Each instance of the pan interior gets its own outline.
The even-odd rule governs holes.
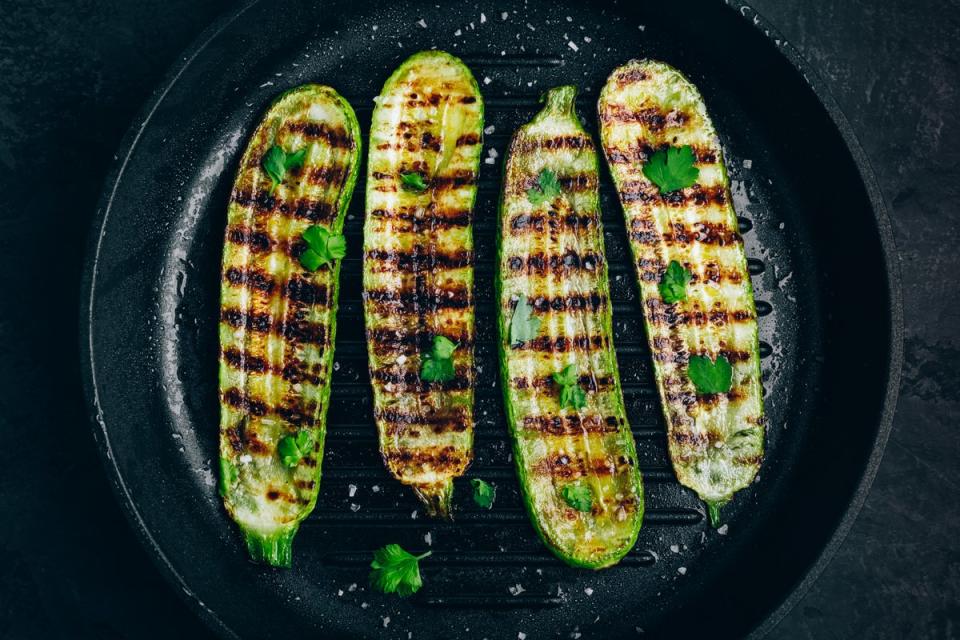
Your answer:
[[[118,478],[160,559],[218,628],[254,638],[309,631],[329,637],[606,637],[711,632],[724,637],[744,635],[783,601],[817,558],[849,504],[874,445],[883,401],[891,327],[883,254],[870,202],[848,149],[818,99],[773,42],[729,6],[674,3],[597,4],[559,0],[445,5],[410,3],[256,3],[222,26],[169,87],[135,143],[110,199],[91,276],[90,344],[99,423]],[[630,423],[636,436],[648,507],[637,546],[618,566],[601,572],[574,570],[554,559],[538,540],[524,512],[511,459],[499,387],[492,292],[498,188],[510,134],[536,112],[540,92],[559,84],[579,85],[578,112],[596,139],[596,98],[608,73],[617,65],[639,56],[662,59],[684,71],[702,91],[722,139],[757,298],[768,425],[768,452],[758,481],[724,509],[725,529],[711,530],[697,497],[677,484],[670,467],[622,215],[608,175],[602,175],[601,197],[614,310],[615,339]],[[487,134],[475,215],[477,330],[476,456],[471,470],[457,485],[455,523],[428,521],[410,491],[389,478],[378,455],[367,371],[359,280],[364,183],[360,179],[347,222],[334,378],[320,500],[294,543],[295,568],[281,571],[252,566],[216,492],[218,279],[226,205],[236,166],[250,132],[274,96],[305,81],[329,84],[349,98],[367,135],[374,97],[389,74],[408,54],[435,46],[462,57],[476,75],[485,98]],[[373,593],[366,582],[372,551],[388,542],[434,553],[423,565],[425,587],[409,601]],[[497,485],[497,502],[490,512],[473,505],[469,480],[475,476]]]

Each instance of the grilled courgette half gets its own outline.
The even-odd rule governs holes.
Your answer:
[[[547,92],[543,111],[514,134],[507,158],[499,221],[498,296],[502,384],[518,473],[529,513],[543,541],[559,558],[576,567],[601,568],[617,563],[635,544],[643,516],[643,490],[633,437],[627,421],[612,337],[612,317],[598,193],[598,158],[593,142],[574,113],[576,87],[562,86]]]
[[[668,447],[678,480],[705,500],[713,526],[719,525],[719,509],[738,491],[751,483],[759,471],[764,445],[764,421],[757,322],[753,291],[719,140],[699,91],[677,70],[659,61],[631,61],[612,72],[598,101],[602,145],[621,200],[638,277],[648,340],[653,357],[655,374],[668,430]],[[682,176],[674,185],[661,179],[659,170]],[[712,373],[710,384],[700,382],[695,369]]]
[[[432,515],[449,516],[454,478],[463,474],[472,459],[474,382],[474,323],[472,211],[476,195],[483,126],[483,103],[476,80],[461,60],[441,51],[424,51],[411,56],[387,79],[373,112],[369,149],[364,236],[363,291],[370,373],[381,453],[388,470],[401,482],[412,487]]]
[[[220,489],[226,509],[243,531],[251,558],[276,566],[290,566],[292,541],[300,523],[313,509],[318,495],[330,386],[340,263],[337,259],[320,266],[310,262],[305,236],[339,237],[356,180],[361,143],[358,123],[350,105],[330,87],[306,84],[283,94],[273,104],[254,133],[241,160],[229,203],[222,265],[219,384],[220,392]]]

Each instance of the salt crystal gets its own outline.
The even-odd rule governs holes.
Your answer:
[[[717,533],[720,535],[727,535],[728,531],[728,526],[729,525],[725,524],[718,528],[717,529]]]
[[[361,604],[361,608],[365,609],[369,608],[370,604],[366,602],[362,602]]]
[[[752,167],[752,160],[750,159],[744,159],[742,163],[743,168],[747,169],[751,169]]]
[[[371,489],[374,493],[378,493],[380,490],[380,489],[379,485],[373,485],[371,488]]]
[[[498,157],[498,153],[496,149],[492,147],[488,149],[488,155],[489,155],[494,158]]]
[[[480,17],[480,22],[481,24],[485,23],[487,19],[486,18],[485,14],[481,12]]]
[[[527,28],[531,30],[532,31],[536,31],[535,27],[530,23],[528,21],[526,24]]]
[[[588,36],[584,36],[583,41],[584,39],[584,42],[588,43],[592,42],[592,38],[591,38]]]
[[[350,506],[350,511],[355,512],[359,511],[360,507],[360,505],[353,502]]]
[[[351,583],[353,584],[349,585],[347,590],[350,592],[352,592],[356,591],[357,587],[357,583]]]
[[[568,22],[572,22],[573,20],[571,16],[566,16],[567,23]]]
[[[427,25],[424,19],[422,19],[418,21],[417,24],[423,28],[427,28]]]
[[[382,618],[384,628],[387,628],[391,620],[390,616],[386,616]]]
[[[589,596],[592,596],[593,592],[594,592],[593,588],[589,587],[588,587],[584,589],[584,593]]]
[[[514,586],[508,587],[509,592],[512,596],[516,596],[526,591],[524,587],[519,583]]]
[[[567,42],[567,43],[570,48],[575,51],[578,51],[578,47],[574,42],[570,41]]]
[[[670,549],[673,553],[679,553],[679,546],[677,545],[672,545],[671,544]]]
[[[679,567],[677,570],[680,575],[685,575],[687,571],[687,568],[685,567]]]
[[[427,532],[424,536],[424,540],[427,545],[432,546],[432,534],[431,532]]]
[[[494,125],[490,125],[484,129],[484,134],[488,135],[493,134],[495,130],[495,126]]]
[[[505,11],[501,13],[501,19],[505,21],[508,17],[509,13]]]
[[[484,161],[486,165],[494,165],[495,163],[495,158],[491,157],[487,157]]]
[[[526,638],[526,634],[522,632],[518,632],[518,637],[517,635],[518,640],[525,640]]]
[[[342,597],[344,593],[345,592],[341,589],[339,589],[337,595],[340,597]]]
[[[487,85],[491,83],[493,81],[487,75],[483,80],[484,84]]]
[[[348,497],[354,497],[354,494],[355,496],[357,490],[357,486],[353,484],[349,484],[348,487]]]
[[[455,34],[453,35],[457,36],[461,36],[462,35],[462,31],[463,30],[459,29],[453,33]]]

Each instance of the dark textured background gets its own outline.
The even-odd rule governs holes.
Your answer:
[[[166,584],[128,528],[110,490],[95,449],[80,392],[76,315],[83,246],[108,164],[131,119],[184,47],[231,3],[221,0],[67,1],[0,2],[0,638],[136,638],[205,637],[207,631]],[[863,510],[841,550],[806,597],[771,634],[776,638],[919,638],[941,640],[960,638],[960,341],[960,288],[956,274],[960,261],[960,109],[960,3],[956,0],[754,0],[754,6],[775,24],[825,78],[871,159],[891,208],[903,276],[905,311],[905,367],[896,421],[876,482]],[[851,265],[850,284],[870,276]]]

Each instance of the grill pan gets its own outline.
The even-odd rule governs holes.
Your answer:
[[[609,3],[506,1],[470,3],[253,2],[210,28],[185,55],[134,123],[108,179],[91,241],[85,279],[82,346],[86,357],[85,382],[103,458],[132,523],[167,577],[211,626],[225,637],[430,638],[606,638],[764,635],[795,602],[839,545],[871,482],[890,426],[901,361],[901,307],[890,231],[879,189],[843,118],[792,49],[748,6],[737,3]],[[304,81],[331,84],[352,102],[366,135],[374,98],[389,73],[412,52],[436,46],[462,57],[478,78],[487,106],[485,146],[500,152],[493,164],[483,163],[475,212],[477,332],[476,458],[457,486],[454,523],[428,520],[411,492],[390,478],[379,457],[367,374],[360,291],[362,178],[349,213],[327,449],[318,505],[295,539],[293,570],[268,569],[248,563],[241,538],[223,510],[215,487],[218,410],[216,381],[219,268],[227,200],[239,157],[255,124],[275,95]],[[677,483],[671,470],[621,211],[608,175],[602,174],[601,197],[613,302],[615,340],[628,412],[644,477],[647,510],[637,546],[618,566],[599,572],[570,569],[554,558],[538,540],[524,511],[510,455],[497,373],[493,292],[496,210],[502,166],[510,134],[536,112],[539,93],[556,84],[579,84],[578,111],[596,140],[596,95],[612,68],[634,57],[656,57],[681,69],[703,92],[723,144],[757,298],[768,425],[768,450],[758,481],[723,510],[727,529],[710,530],[700,501]],[[416,553],[431,548],[421,592],[406,601],[372,592],[366,582],[372,550],[393,541]],[[472,476],[497,484],[498,499],[492,512],[475,508],[469,496]]]

